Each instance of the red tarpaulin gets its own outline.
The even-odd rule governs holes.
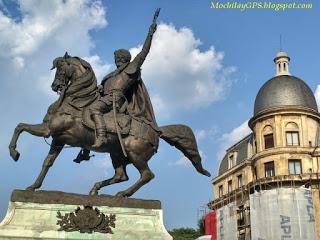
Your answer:
[[[210,235],[212,236],[211,240],[217,240],[217,226],[216,211],[211,211],[204,217],[205,221],[205,233],[206,235]]]

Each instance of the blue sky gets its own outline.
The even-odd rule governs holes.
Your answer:
[[[54,75],[49,71],[53,59],[67,51],[71,55],[85,58],[92,64],[99,80],[114,68],[113,53],[116,48],[127,48],[135,55],[143,43],[155,9],[161,7],[158,27],[150,53],[142,69],[142,75],[152,98],[159,125],[181,123],[189,126],[195,131],[205,167],[215,176],[225,149],[249,133],[246,122],[252,115],[255,96],[262,84],[275,75],[273,59],[279,49],[279,36],[282,35],[283,48],[291,58],[290,70],[292,74],[304,79],[320,100],[320,90],[318,78],[320,43],[319,25],[320,13],[320,1],[296,0],[296,3],[312,3],[314,8],[277,11],[269,9],[254,9],[243,11],[232,9],[210,9],[211,1],[201,0],[172,1],[166,0],[121,0],[91,1],[87,0],[45,1],[18,1],[0,0],[0,70],[1,74],[0,105],[1,116],[0,123],[0,218],[4,217],[12,189],[23,189],[32,184],[39,172],[49,147],[42,139],[23,133],[18,143],[18,149],[22,155],[17,163],[11,161],[7,147],[14,129],[19,122],[40,123],[48,106],[58,97],[49,89]],[[197,209],[213,199],[211,179],[200,175],[185,160],[179,151],[161,141],[159,152],[148,162],[156,177],[133,196],[137,198],[161,200],[164,211],[164,222],[168,229],[187,226],[196,227]],[[79,165],[72,162],[79,149],[64,149],[46,177],[42,189],[82,193],[88,193],[95,182],[111,177],[113,173],[109,157],[105,154],[98,154],[90,161]],[[132,166],[127,169],[130,178],[128,182],[104,188],[101,193],[114,194],[130,186],[139,176]],[[273,1],[291,4],[291,0]]]

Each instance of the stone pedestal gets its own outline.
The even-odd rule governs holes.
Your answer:
[[[105,195],[93,196],[47,191],[30,192],[30,191],[15,190],[12,194],[6,217],[0,224],[0,239],[83,239],[81,240],[90,239],[143,240],[173,240],[166,230],[163,224],[163,219],[161,205],[160,201],[150,200],[128,199],[123,199]]]

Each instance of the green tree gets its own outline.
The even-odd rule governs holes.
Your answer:
[[[204,218],[202,218],[198,220],[198,232],[202,235],[200,236],[205,235],[205,225]]]
[[[171,230],[173,231],[169,231],[169,233],[173,238],[173,240],[193,240],[201,236],[202,234],[198,233],[200,232],[192,228],[178,228],[176,229]]]
[[[194,240],[199,237],[205,235],[205,227],[204,218],[200,218],[202,219],[199,219],[197,225],[198,225],[198,229],[196,230],[192,228],[177,228],[170,231],[169,230],[169,234],[173,237],[173,240]]]

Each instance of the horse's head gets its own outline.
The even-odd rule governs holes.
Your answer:
[[[79,59],[78,58],[69,56],[67,52],[63,57],[59,57],[55,59],[54,59],[52,68],[50,69],[52,70],[56,68],[56,71],[54,80],[51,86],[52,90],[56,92],[60,92],[63,89],[67,88],[75,79],[86,71],[86,70],[82,65]]]

